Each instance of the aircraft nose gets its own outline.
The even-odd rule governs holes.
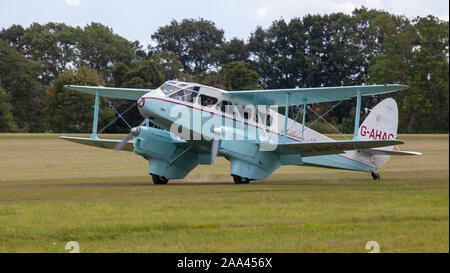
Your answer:
[[[144,96],[140,98],[139,98],[137,102],[138,109],[140,113],[143,117],[151,120],[156,119],[160,116],[160,112],[159,114],[156,109],[159,109],[157,103],[154,98],[148,97],[144,97]]]
[[[141,115],[146,118],[150,118],[151,114],[151,108],[149,104],[151,104],[150,99],[146,98],[143,96],[139,98],[137,102],[138,109]]]
[[[143,107],[145,103],[145,99],[144,97],[140,97],[137,102],[137,104],[138,108],[142,108]]]

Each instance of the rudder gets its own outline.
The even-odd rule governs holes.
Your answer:
[[[377,104],[374,108],[370,110],[370,113],[363,122],[358,131],[358,140],[376,140],[395,139],[397,138],[398,118],[398,109],[397,104],[393,98],[387,98]],[[388,155],[376,155],[369,152],[366,155],[370,157],[369,161],[378,168],[380,168],[389,160],[390,156]],[[393,150],[394,146],[387,146],[389,147],[377,148],[379,150]]]

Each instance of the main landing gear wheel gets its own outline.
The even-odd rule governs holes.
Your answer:
[[[168,179],[164,177],[152,174],[150,175],[152,175],[152,179],[155,185],[156,184],[166,184],[168,183]]]
[[[241,177],[236,175],[232,175],[233,177],[233,181],[234,179],[235,184],[248,184],[250,181],[251,180],[247,178],[243,178]]]
[[[381,179],[380,175],[374,172],[371,172],[371,177],[372,175],[373,180],[380,180]]]

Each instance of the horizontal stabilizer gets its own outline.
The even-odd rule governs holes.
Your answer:
[[[371,152],[374,155],[396,155],[400,156],[409,155],[421,155],[423,154],[419,152],[409,151],[401,151],[389,150],[373,149],[369,149],[365,151],[367,151]]]
[[[105,97],[133,100],[138,100],[140,97],[149,92],[153,90],[149,89],[123,88],[105,87],[101,86],[86,86],[70,85],[66,85],[67,88],[77,91],[90,94],[92,95],[96,95],[96,92],[99,91],[99,95]]]
[[[300,153],[303,157],[310,156],[314,156],[334,154],[339,154],[345,151],[356,150],[362,150],[381,147],[399,145],[405,142],[398,140],[371,140],[361,141],[347,140],[345,141],[315,142],[303,143],[286,143],[278,144],[277,148],[277,152],[281,154],[291,154]]]
[[[92,146],[109,149],[114,149],[116,145],[122,141],[123,140],[102,139],[81,138],[77,137],[60,136],[61,139],[86,145]],[[122,150],[127,151],[133,151],[133,141],[128,141]]]

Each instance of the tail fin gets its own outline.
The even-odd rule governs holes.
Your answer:
[[[359,129],[358,136],[358,140],[375,140],[396,139],[397,135],[398,119],[398,109],[395,100],[391,98],[387,98],[382,101],[369,111],[371,112],[363,122]]]
[[[393,98],[386,98],[369,111],[370,113],[363,122],[359,129],[358,136],[358,140],[382,140],[395,139],[397,138],[398,118],[398,111],[397,104]],[[389,160],[390,156],[368,151],[360,155],[368,158],[365,158],[373,165],[378,168],[380,168]],[[390,147],[377,148],[377,150],[383,150],[392,151],[395,146],[388,146]]]

